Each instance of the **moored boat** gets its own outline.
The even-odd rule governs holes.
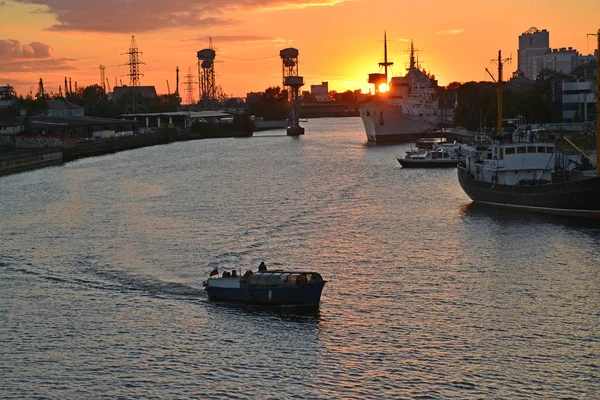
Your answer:
[[[228,301],[262,305],[315,307],[319,306],[321,294],[326,282],[319,273],[311,271],[298,271],[271,270],[252,273],[248,270],[242,277],[227,277],[211,276],[205,283],[205,288],[210,299],[224,301]]]
[[[460,161],[458,167],[458,177],[461,187],[474,202],[479,203],[550,214],[600,219],[600,166],[598,158],[600,151],[600,118],[597,119],[595,156],[578,149],[568,138],[562,138],[577,151],[578,155],[571,155],[557,149],[555,143],[546,138],[543,131],[536,132],[521,126],[510,134],[502,136],[501,88],[502,78],[502,60],[499,52],[498,62],[499,68],[498,90],[499,104],[498,140],[493,140],[482,146],[462,146],[460,152]],[[600,74],[597,74],[596,108],[600,117]],[[598,30],[598,47],[600,50],[600,30]]]
[[[405,157],[396,157],[403,168],[443,168],[456,167],[458,163],[458,151],[461,145],[454,143],[456,144],[450,145],[443,144],[435,145],[432,149],[426,150],[422,149],[415,151],[407,151]]]

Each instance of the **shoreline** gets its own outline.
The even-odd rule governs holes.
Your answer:
[[[16,174],[52,166],[62,165],[68,162],[84,158],[101,156],[129,150],[184,141],[217,138],[242,138],[251,137],[251,134],[232,132],[194,133],[186,132],[178,132],[174,129],[168,129],[152,134],[122,137],[114,137],[104,140],[80,145],[70,148],[59,147],[38,149],[18,149],[12,148],[8,151],[3,151],[0,147],[0,177]]]

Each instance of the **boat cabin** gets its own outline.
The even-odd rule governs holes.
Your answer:
[[[241,280],[242,284],[245,282],[248,287],[273,287],[292,286],[298,284],[307,283],[313,281],[324,281],[321,275],[315,272],[295,271],[289,271],[277,270],[275,271],[271,271],[254,273]]]

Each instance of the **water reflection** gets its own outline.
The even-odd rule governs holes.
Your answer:
[[[548,223],[567,226],[575,228],[600,228],[600,220],[559,216],[541,213],[536,213],[524,210],[519,210],[484,204],[473,202],[461,204],[460,209],[461,216],[471,218],[491,220],[495,222],[524,224],[535,223]]]

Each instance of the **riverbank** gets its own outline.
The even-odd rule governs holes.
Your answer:
[[[0,176],[8,175],[23,172],[30,170],[63,164],[63,155],[62,148],[27,149],[17,150],[9,150],[2,148],[0,150]]]
[[[39,149],[18,149],[6,146],[0,147],[0,176],[8,175],[51,166],[55,166],[78,159],[105,155],[128,150],[182,141],[216,138],[237,137],[248,137],[252,135],[245,132],[234,132],[223,130],[200,131],[195,132],[178,130],[173,128],[162,129],[155,133],[121,137],[113,137],[103,140],[80,144],[75,147],[63,149],[59,147]]]

